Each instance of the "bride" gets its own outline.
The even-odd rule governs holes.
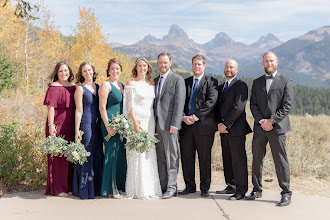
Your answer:
[[[154,135],[155,129],[155,121],[153,109],[153,104],[155,96],[154,91],[154,83],[151,77],[152,67],[144,57],[137,59],[132,70],[132,79],[128,81],[125,87],[124,92],[123,114],[132,121],[136,132],[139,132],[143,130],[148,131],[149,134]],[[147,199],[154,197],[158,197],[162,195],[160,185],[158,173],[156,151],[154,147],[149,152],[139,153],[133,149],[128,152],[128,161],[126,185],[126,193],[128,198]]]

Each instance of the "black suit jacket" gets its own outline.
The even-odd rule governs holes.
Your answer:
[[[214,133],[217,129],[215,111],[214,111],[216,106],[218,94],[217,88],[218,86],[218,82],[214,77],[208,76],[204,74],[198,85],[196,96],[195,105],[195,110],[194,114],[200,119],[195,122],[194,126],[196,126],[200,135],[206,135]],[[184,109],[184,115],[188,115],[189,110],[189,106],[191,95],[193,83],[193,76],[192,76],[185,79],[186,93],[186,97]],[[183,125],[183,130],[187,126],[184,122]]]
[[[217,123],[222,123],[226,126],[228,131],[231,136],[240,136],[248,134],[252,131],[249,125],[246,120],[246,114],[245,109],[248,97],[248,88],[245,82],[241,81],[236,76],[231,82],[227,89],[223,99],[221,102],[221,94],[223,90],[224,83],[220,85],[218,91],[219,91],[218,100],[218,116]]]
[[[266,82],[265,75],[258,78],[253,81],[251,97],[250,104],[251,111],[255,120],[254,127],[254,132],[259,133],[263,133],[264,131],[259,123],[260,119],[266,119],[273,118],[277,122],[273,125],[273,129],[268,133],[279,134],[283,134],[291,130],[290,122],[288,115],[291,109],[292,104],[293,100],[293,92],[292,81],[286,77],[278,73],[277,73],[272,83],[268,93],[268,95],[266,91]]]

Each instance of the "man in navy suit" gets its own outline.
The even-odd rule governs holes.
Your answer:
[[[220,132],[221,138],[222,153],[225,179],[227,186],[224,190],[215,192],[218,194],[234,194],[228,198],[230,200],[239,200],[245,197],[245,194],[248,189],[248,183],[247,160],[245,148],[246,135],[252,131],[246,120],[246,116],[245,109],[248,97],[248,88],[245,82],[241,81],[237,76],[238,68],[238,64],[235,60],[231,59],[225,63],[224,73],[227,81],[219,86],[218,105],[217,113],[218,117],[218,131]]]
[[[216,124],[215,109],[218,95],[217,88],[218,84],[217,80],[210,76],[205,75],[204,70],[206,66],[205,56],[197,55],[192,58],[192,68],[194,75],[185,79],[186,92],[186,96],[184,108],[184,112],[182,129],[180,132],[180,147],[183,175],[186,186],[184,190],[179,192],[179,195],[184,195],[196,192],[195,173],[195,162],[196,150],[198,154],[200,173],[200,188],[202,197],[208,197],[211,180],[211,151],[214,139],[214,135],[216,131]]]
[[[266,153],[266,144],[269,142],[275,166],[277,176],[279,184],[282,189],[281,193],[282,197],[279,203],[276,204],[279,206],[285,206],[290,205],[292,192],[290,190],[290,171],[289,164],[286,152],[286,132],[291,130],[288,113],[290,112],[293,100],[293,94],[292,81],[277,72],[278,59],[275,53],[269,51],[264,54],[263,59],[263,63],[266,74],[258,78],[253,81],[250,105],[251,111],[255,120],[254,125],[254,134],[252,144],[252,152],[253,156],[252,169],[252,175],[253,191],[245,198],[251,200],[262,197],[262,172],[263,160]]]

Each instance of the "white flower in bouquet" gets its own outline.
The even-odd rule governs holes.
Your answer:
[[[70,143],[67,147],[64,152],[64,156],[65,155],[67,160],[72,163],[77,164],[83,165],[86,161],[87,163],[87,157],[91,156],[90,155],[90,152],[88,152],[83,144],[79,142],[75,143],[76,142],[70,142]]]
[[[74,160],[79,161],[80,159],[80,157],[77,151],[73,151],[72,154],[72,155],[74,158]]]

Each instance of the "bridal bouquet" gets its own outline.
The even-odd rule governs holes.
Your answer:
[[[81,142],[70,142],[65,148],[63,154],[69,162],[76,164],[78,163],[81,165],[82,165],[87,161],[87,157],[91,156],[90,152],[87,151],[84,146]]]
[[[49,136],[43,140],[39,146],[40,148],[46,152],[46,153],[51,155],[51,157],[56,156],[62,156],[65,148],[68,143],[69,142],[62,138],[64,137],[58,136],[58,137],[50,135],[51,136]]]
[[[130,150],[134,150],[140,153],[147,152],[149,152],[154,146],[154,144],[159,142],[159,141],[155,136],[151,135],[146,131],[137,132],[133,131],[132,131],[127,138],[127,143],[126,141],[125,147],[129,149]]]
[[[121,140],[122,140],[127,137],[127,136],[131,131],[132,127],[131,123],[127,120],[123,114],[117,114],[117,116],[112,116],[112,120],[108,125],[109,128],[115,130],[120,136]],[[109,134],[105,137],[103,138],[107,141],[109,141],[111,137]]]

